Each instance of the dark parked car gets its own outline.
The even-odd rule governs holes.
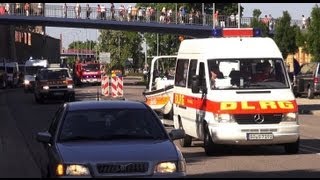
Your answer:
[[[159,118],[151,108],[142,102],[128,101],[116,100],[118,101],[87,101],[71,102],[63,104],[58,110],[55,115],[48,130],[37,134],[37,140],[43,143],[47,153],[49,162],[46,169],[48,177],[141,177],[182,177],[186,175],[186,163],[184,158],[178,147],[174,144],[173,140],[183,138],[185,134],[183,130],[175,129],[168,133],[162,124]]]
[[[310,63],[302,64],[300,72],[296,75],[296,78],[294,84],[294,93],[296,96],[307,95],[308,98],[311,99],[315,96],[320,94],[320,63],[318,62],[314,62]]]

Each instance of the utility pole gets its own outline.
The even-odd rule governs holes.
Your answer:
[[[203,23],[201,24],[205,25],[205,21],[204,10],[204,3],[202,3],[202,11]]]
[[[216,20],[215,17],[216,19],[215,14],[215,3],[213,3],[213,9],[212,7],[213,12],[212,16],[213,14],[213,19],[212,17],[213,21],[213,29],[214,29],[216,24],[215,23]],[[217,16],[217,18],[218,18],[218,17]]]
[[[159,33],[157,33],[157,56],[159,56]]]
[[[238,28],[240,28],[241,18],[240,13],[241,15],[241,3],[238,3]]]

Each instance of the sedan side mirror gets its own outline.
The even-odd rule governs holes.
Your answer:
[[[172,129],[170,133],[169,131],[169,135],[172,140],[181,139],[185,137],[185,131],[181,129],[173,129],[173,131]]]
[[[38,132],[37,135],[37,141],[40,142],[45,143],[49,143],[50,142],[52,137],[50,133],[46,131],[47,132]]]

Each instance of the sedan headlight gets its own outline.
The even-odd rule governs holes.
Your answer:
[[[298,119],[298,113],[286,113],[288,114],[284,114],[284,116],[283,121],[292,122],[293,121],[297,121]]]
[[[63,175],[70,176],[88,176],[90,175],[90,171],[89,170],[85,165],[73,164],[65,165],[59,164],[57,167],[56,172],[58,176],[65,176]]]
[[[73,85],[67,85],[68,90],[69,89],[72,89],[73,87]]]
[[[177,171],[177,167],[175,162],[162,162],[158,164],[157,164],[155,168],[155,173],[172,173]]]
[[[214,117],[214,119],[220,123],[229,123],[234,122],[234,119],[233,115],[227,114],[215,114]]]
[[[24,84],[26,85],[30,84],[30,81],[28,80],[24,80]]]

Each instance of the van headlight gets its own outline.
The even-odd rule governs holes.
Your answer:
[[[67,85],[68,90],[69,89],[72,89],[73,87],[73,85]]]
[[[89,176],[90,174],[89,168],[84,165],[75,164],[71,164],[67,165],[60,164],[57,166],[56,173],[59,176],[65,176],[63,175],[70,176]]]
[[[298,113],[286,113],[288,114],[284,114],[283,121],[290,122],[297,121],[298,119]]]
[[[27,85],[31,84],[30,83],[30,81],[28,80],[24,80],[24,84]]]
[[[220,123],[228,123],[235,122],[234,117],[233,115],[229,114],[214,114],[214,119]]]
[[[49,90],[49,86],[43,86],[44,91],[45,90]]]

